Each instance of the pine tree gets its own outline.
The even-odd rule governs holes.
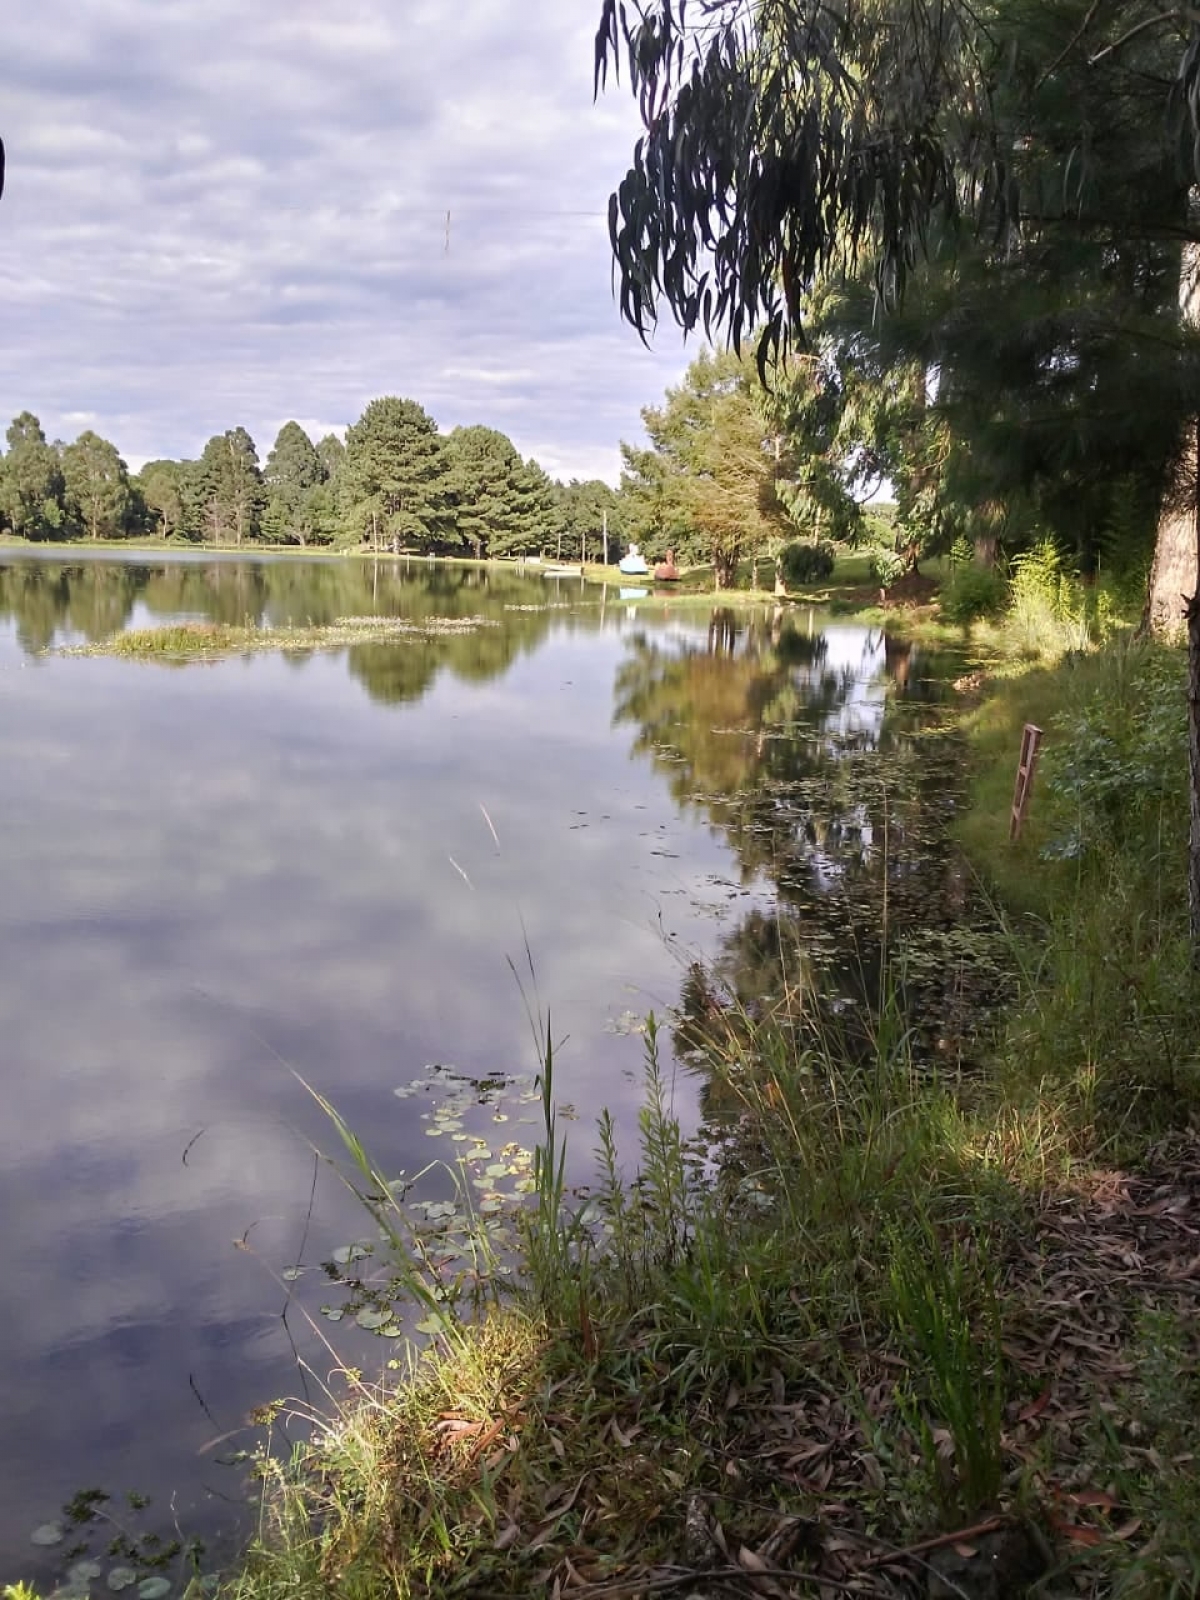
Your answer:
[[[460,543],[451,514],[451,482],[445,444],[428,414],[415,401],[387,396],[370,402],[360,419],[348,430],[343,471],[348,505],[347,520],[355,535],[378,549],[388,546],[432,549]]]

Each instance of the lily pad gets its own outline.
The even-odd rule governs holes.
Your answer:
[[[91,1581],[100,1577],[103,1569],[100,1563],[93,1560],[84,1559],[75,1563],[68,1569],[67,1575],[69,1584],[73,1587],[85,1588]]]
[[[52,1546],[61,1543],[64,1536],[62,1527],[56,1523],[46,1523],[35,1528],[31,1535],[31,1542],[40,1546]]]
[[[291,1282],[296,1281],[302,1277],[306,1269],[298,1266],[295,1266],[283,1269],[281,1276],[284,1281]]]
[[[171,1587],[170,1579],[160,1576],[151,1576],[138,1584],[138,1600],[158,1600],[170,1593]]]
[[[111,1569],[106,1580],[107,1587],[114,1592],[120,1592],[137,1582],[137,1572],[128,1566],[118,1565]]]
[[[322,1313],[329,1320],[333,1322],[339,1322],[344,1316],[344,1308],[333,1306],[324,1306],[320,1308]]]
[[[430,1335],[435,1335],[441,1331],[443,1325],[441,1319],[434,1317],[430,1317],[416,1323],[416,1331]]]
[[[373,1249],[373,1245],[357,1242],[350,1245],[339,1247],[333,1251],[332,1258],[335,1264],[342,1265],[347,1265],[364,1258],[371,1254]]]
[[[383,1327],[393,1319],[391,1309],[381,1310],[370,1307],[363,1307],[357,1314],[355,1320],[359,1327],[368,1330],[377,1330]]]

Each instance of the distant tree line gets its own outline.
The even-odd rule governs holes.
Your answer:
[[[647,442],[622,445],[623,471],[619,490],[600,480],[558,482],[495,428],[466,425],[443,435],[425,409],[409,398],[373,399],[342,439],[332,433],[314,442],[296,420],[284,423],[263,463],[247,429],[237,426],[209,439],[197,460],[154,460],[131,474],[115,446],[89,429],[71,444],[49,443],[36,416],[23,412],[7,430],[8,451],[0,456],[0,527],[30,540],[152,538],[217,547],[361,548],[488,557],[533,554],[591,560],[615,559],[635,540],[652,560],[673,552],[683,567],[710,567],[719,588],[732,584],[755,563],[777,561],[786,544],[800,537],[854,540],[878,535],[878,520],[863,516],[860,494],[890,472],[906,488],[905,432],[893,424],[886,444],[868,439],[862,418],[881,436],[877,405],[847,405],[840,374],[828,361],[798,365],[764,390],[752,363],[730,352],[702,351],[661,404],[642,409]]]
[[[366,545],[375,549],[464,554],[479,557],[545,552],[574,558],[601,559],[603,529],[608,528],[610,560],[622,554],[626,520],[623,497],[601,480],[554,481],[534,460],[524,460],[506,434],[486,426],[466,426],[442,435],[426,411],[413,400],[390,397],[373,400],[342,439],[331,433],[315,443],[296,421],[285,422],[263,463],[249,431],[239,425],[209,439],[197,460],[154,460],[132,474],[114,444],[88,429],[72,443],[49,442],[37,417],[25,411],[7,429],[7,449],[0,457],[0,529],[34,541],[162,538],[185,543],[240,547],[267,544],[303,548]]]

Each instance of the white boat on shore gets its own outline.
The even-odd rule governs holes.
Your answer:
[[[582,569],[581,565],[561,564],[544,566],[542,575],[546,577],[582,577]]]

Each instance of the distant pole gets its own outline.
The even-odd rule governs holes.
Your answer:
[[[607,509],[603,509],[603,562],[606,567],[609,561],[608,546]]]

